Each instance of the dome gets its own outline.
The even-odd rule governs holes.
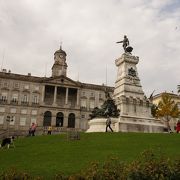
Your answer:
[[[55,52],[54,54],[59,53],[64,54],[66,57],[66,53],[63,49],[62,51],[62,47],[60,45],[60,49]]]

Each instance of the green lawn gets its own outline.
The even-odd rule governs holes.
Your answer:
[[[157,134],[135,133],[81,133],[81,139],[76,141],[67,141],[65,134],[58,135],[29,137],[16,139],[15,144],[17,148],[4,149],[0,149],[0,169],[1,171],[10,167],[16,167],[17,169],[24,170],[34,175],[40,175],[49,178],[54,175],[58,172],[62,172],[66,174],[71,174],[76,172],[86,167],[90,162],[94,161],[98,161],[102,162],[108,159],[109,156],[118,156],[122,161],[126,161],[128,162],[133,160],[139,156],[141,152],[147,149],[153,149],[164,154],[173,159],[180,157],[180,134]]]

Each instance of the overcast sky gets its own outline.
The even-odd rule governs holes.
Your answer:
[[[121,40],[126,33],[130,41],[130,45],[134,48],[132,55],[139,56],[140,60],[137,66],[141,84],[147,96],[155,89],[155,94],[164,91],[170,92],[172,91],[177,92],[177,85],[180,84],[180,0],[0,0],[0,50],[1,68],[10,69],[12,73],[25,74],[30,73],[34,76],[51,76],[51,68],[54,61],[53,57],[55,51],[59,49],[60,43],[62,41],[62,48],[67,52],[68,77],[77,81],[96,84],[106,83],[106,68],[107,70],[107,85],[114,86],[117,72],[115,61],[124,52],[121,44],[114,43]]]

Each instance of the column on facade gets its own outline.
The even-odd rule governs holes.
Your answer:
[[[57,92],[57,86],[55,86],[54,91],[54,95],[53,104],[55,105],[56,104]]]
[[[79,94],[79,92],[80,94],[79,89],[77,89],[77,106],[79,106],[79,96],[80,98]]]
[[[42,86],[42,95],[41,100],[43,104],[44,102],[45,90],[45,86],[46,85]]]
[[[67,106],[68,102],[68,96],[69,88],[66,88],[66,92],[65,103]]]

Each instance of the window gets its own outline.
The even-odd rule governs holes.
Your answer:
[[[81,114],[81,118],[85,118],[86,117],[84,113],[82,116]]]
[[[99,94],[99,98],[102,98],[102,94]]]
[[[14,88],[19,88],[19,83],[14,82],[16,83],[14,83]]]
[[[94,97],[94,93],[92,91],[91,93],[91,97]]]
[[[21,114],[27,114],[27,109],[21,109]]]
[[[11,108],[10,111],[10,113],[16,113],[16,108]]]
[[[37,115],[37,110],[32,110],[31,114],[33,115]]]
[[[34,123],[36,124],[36,117],[31,117],[31,124]]]
[[[95,107],[95,103],[94,100],[90,100],[90,109],[93,109]]]
[[[22,102],[28,102],[28,95],[23,95],[22,100]]]
[[[8,124],[13,125],[15,124],[15,116],[12,116],[10,120],[10,123]]]
[[[85,109],[87,105],[86,104],[86,99],[81,99],[81,107],[85,107]]]
[[[2,92],[1,95],[1,100],[3,101],[7,101],[7,92]]]
[[[4,122],[4,116],[0,116],[0,124],[2,125]]]
[[[180,103],[177,103],[178,109],[180,109]]]
[[[25,126],[26,124],[26,117],[20,117],[20,126]]]
[[[27,84],[25,84],[24,87],[24,89],[28,90],[29,89],[29,85]]]
[[[104,101],[100,100],[99,103],[98,107],[101,108],[102,104],[103,106]]]
[[[6,82],[4,82],[3,86],[6,88],[8,88],[8,83]]]
[[[36,94],[35,96],[34,94],[32,102],[36,104],[40,103],[39,102],[39,98]]]
[[[34,89],[35,91],[39,91],[39,86],[36,86],[35,84]]]
[[[0,107],[0,112],[5,112],[5,107]]]
[[[18,94],[12,94],[12,102],[17,102],[18,100]]]

